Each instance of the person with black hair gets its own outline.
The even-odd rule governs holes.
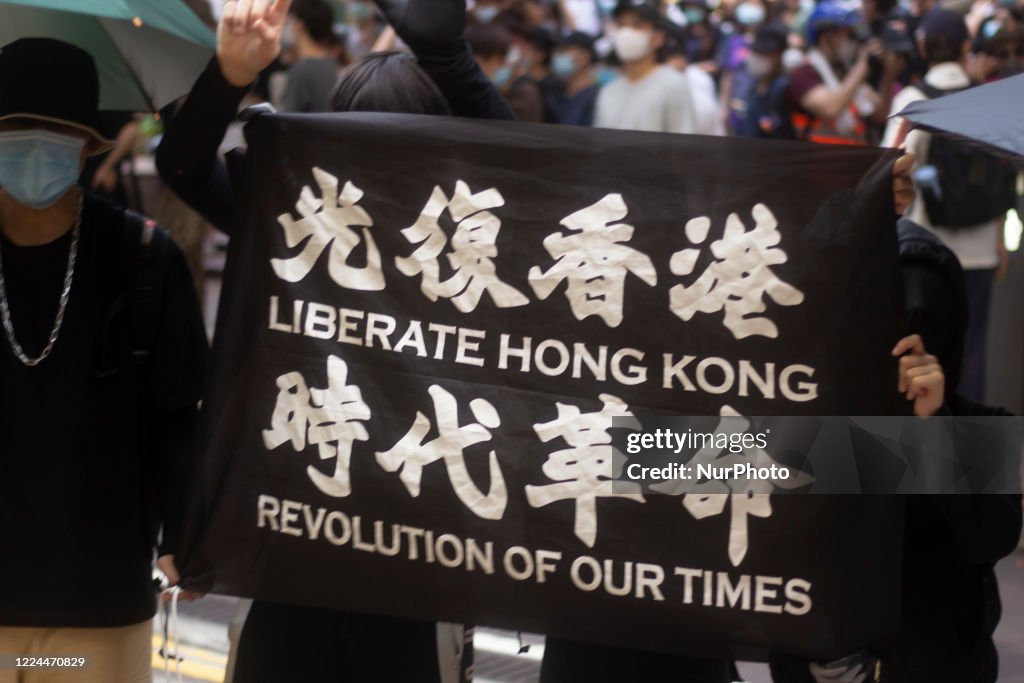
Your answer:
[[[933,135],[923,131],[906,132],[907,126],[902,118],[891,119],[883,139],[883,146],[903,146],[915,155],[921,168],[937,176],[933,181],[917,172],[919,196],[907,216],[914,222],[934,231],[955,254],[964,270],[968,292],[970,321],[967,330],[961,393],[974,401],[984,401],[985,360],[989,305],[993,283],[997,273],[1008,261],[1003,232],[1006,212],[1013,206],[1013,177],[1001,180],[993,174],[977,175],[982,179],[992,177],[991,184],[971,190],[965,179],[963,186],[968,190],[962,198],[948,193],[949,200],[958,202],[958,216],[941,210],[943,205],[932,201],[923,192],[934,193],[933,184],[942,182],[943,174],[964,173],[968,165],[981,164],[981,153],[963,148],[963,161],[954,160],[953,167],[942,163],[943,157],[933,144]],[[929,67],[922,82],[902,90],[894,100],[892,114],[898,113],[912,102],[966,89],[973,84],[965,68],[970,43],[964,17],[958,13],[938,8],[923,17],[919,29],[920,48]],[[977,167],[976,174],[989,167],[997,168],[990,164]],[[1005,186],[1002,193],[997,184]]]
[[[622,64],[622,77],[602,87],[596,105],[595,126],[614,129],[691,134],[696,131],[696,116],[690,92],[690,86],[685,75],[660,62],[660,51],[667,39],[667,23],[658,5],[648,0],[621,0],[616,7],[614,14],[616,25],[613,41],[615,53]]]
[[[294,61],[287,74],[287,81],[281,103],[281,111],[299,113],[324,112],[329,110],[328,96],[338,77],[337,62],[330,51],[336,40],[333,30],[333,12],[325,0],[294,0],[282,38],[285,47],[291,50]]]
[[[195,435],[207,345],[201,314],[184,255],[155,223],[89,193],[79,179],[87,158],[111,149],[115,144],[98,132],[100,85],[94,59],[82,49],[51,38],[23,38],[0,48],[0,410],[0,531],[5,553],[0,565],[0,651],[6,655],[30,658],[60,654],[90,657],[88,670],[39,669],[19,680],[50,681],[70,678],[91,682],[148,683],[151,679],[152,620],[157,606],[152,574],[154,558],[173,584],[178,579],[175,563],[195,456]],[[11,681],[26,673],[0,671],[0,680]]]
[[[599,89],[594,68],[596,57],[593,39],[587,34],[577,31],[566,36],[556,47],[552,59],[552,73],[560,82],[560,90],[554,103],[554,123],[566,125],[593,126],[596,101]]]
[[[772,657],[771,667],[775,683],[832,683],[836,681],[902,683],[941,681],[995,683],[998,679],[998,654],[992,638],[1002,614],[994,565],[1016,549],[1024,520],[1020,494],[907,495],[903,553],[901,620],[895,632],[857,652],[832,662],[820,663],[787,656]],[[908,335],[891,352],[900,358],[898,389],[914,400],[915,416],[1009,417],[1007,410],[974,402],[958,393],[965,331],[967,326],[967,298],[963,273],[955,255],[933,232],[903,217],[897,227]],[[972,448],[986,448],[984,423],[971,434]],[[970,432],[970,424],[960,424],[959,430]]]

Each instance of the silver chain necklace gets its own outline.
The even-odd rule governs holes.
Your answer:
[[[17,340],[14,329],[10,312],[2,263],[2,253],[0,253],[0,314],[5,332],[11,348],[17,358],[25,365],[31,367],[36,366],[50,355],[59,335],[69,298],[76,261],[80,231],[82,212],[82,198],[80,194],[69,254],[67,268],[64,283],[54,324],[47,343],[40,355],[35,358],[31,358],[26,355]]]

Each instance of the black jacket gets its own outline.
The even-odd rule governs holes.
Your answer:
[[[1002,612],[993,565],[1015,549],[1021,535],[1022,511],[1020,495],[921,495],[908,497],[904,561],[903,619],[888,660],[889,681],[947,681],[959,683],[987,683],[998,679],[998,658],[992,637]],[[968,309],[961,268],[954,255],[934,234],[904,218],[899,223],[899,242],[904,281],[909,331],[921,334],[928,350],[938,356],[947,377],[947,413],[955,416],[1009,416],[1005,410],[976,403],[954,394],[959,372]]]

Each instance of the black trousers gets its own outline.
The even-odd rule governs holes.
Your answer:
[[[254,601],[240,637],[234,683],[281,683],[291,681],[312,683],[440,683],[436,623]]]
[[[732,683],[734,668],[729,660],[692,658],[675,655],[627,649],[555,639],[549,637],[546,642],[540,679],[542,683]]]

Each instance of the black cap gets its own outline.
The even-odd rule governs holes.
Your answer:
[[[781,53],[787,49],[788,45],[788,30],[784,25],[774,23],[763,25],[758,29],[751,47],[752,51],[762,54]]]
[[[1024,43],[1024,30],[1014,30],[1012,25],[997,17],[990,17],[981,24],[972,46],[972,52],[994,53],[1007,44]]]
[[[95,62],[87,52],[66,42],[47,38],[22,38],[0,48],[0,120],[19,118],[34,119],[74,127],[90,134],[103,150],[108,149],[114,145],[98,132],[99,83]]]
[[[617,5],[612,15],[617,19],[625,12],[630,11],[635,13],[643,20],[653,24],[658,28],[664,27],[664,19],[658,5],[648,0],[620,0]]]
[[[944,37],[950,46],[959,46],[964,44],[969,38],[967,27],[962,14],[937,7],[924,14],[917,29],[918,36],[926,41],[931,37],[940,36]]]
[[[594,45],[594,39],[586,33],[579,31],[573,31],[558,42],[557,48],[564,48],[573,47],[581,49],[589,53],[592,61],[596,59],[596,53]]]

